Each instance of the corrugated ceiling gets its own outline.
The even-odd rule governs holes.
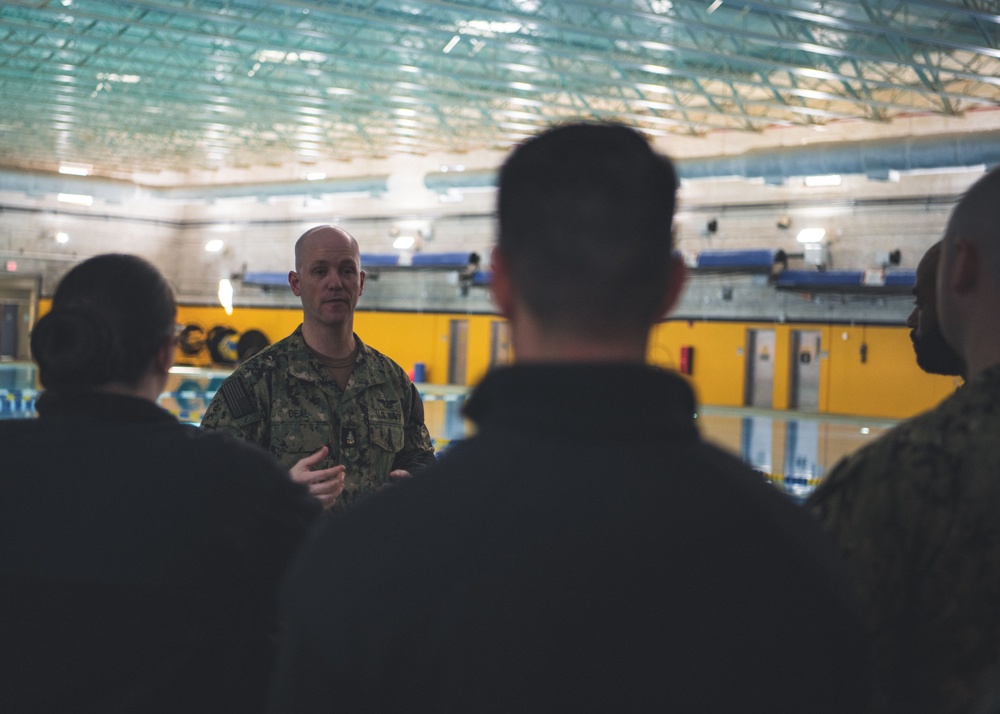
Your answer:
[[[557,120],[582,117],[619,119],[657,135],[744,131],[849,120],[889,121],[912,113],[954,116],[978,108],[1000,106],[1000,4],[995,0],[914,1],[882,0],[804,1],[616,0],[609,2],[530,0],[357,0],[353,2],[262,2],[218,0],[5,0],[0,7],[0,167],[55,171],[61,161],[89,165],[93,174],[117,177],[136,172],[208,170],[445,152],[504,149]]]

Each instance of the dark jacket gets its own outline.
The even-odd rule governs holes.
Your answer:
[[[354,711],[517,712],[585,711],[861,712],[866,694],[866,645],[858,611],[834,556],[817,525],[800,508],[733,457],[700,440],[693,420],[694,396],[680,377],[645,366],[531,365],[495,370],[473,392],[466,413],[477,424],[477,434],[444,453],[437,465],[322,528],[292,569],[283,601],[284,633],[272,706],[272,712]]]
[[[144,399],[104,394],[47,395],[38,400],[38,420],[0,422],[0,659],[4,662],[0,685],[0,712],[250,712],[261,708],[273,655],[277,585],[287,565],[320,510],[317,502],[264,451],[224,434],[210,434],[179,423],[170,414]]]

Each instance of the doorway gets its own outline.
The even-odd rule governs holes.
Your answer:
[[[465,385],[467,380],[468,333],[469,329],[468,320],[450,320],[450,339],[449,356],[448,383],[454,385]]]
[[[510,326],[508,322],[504,321],[493,321],[491,325],[490,367],[509,365],[512,361],[512,352],[510,340]]]
[[[789,398],[789,408],[815,413],[819,407],[820,362],[821,350],[821,335],[820,331],[802,330],[793,330],[791,336],[792,347]]]
[[[773,408],[774,378],[774,359],[776,339],[774,329],[747,329],[746,361],[746,377],[744,406],[768,408]]]

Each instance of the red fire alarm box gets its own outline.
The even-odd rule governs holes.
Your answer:
[[[680,351],[679,369],[680,373],[691,376],[693,367],[693,346],[681,346]]]

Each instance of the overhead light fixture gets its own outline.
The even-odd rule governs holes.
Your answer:
[[[707,14],[711,14],[723,4],[723,0],[714,0],[707,9]]]
[[[522,27],[521,23],[514,21],[471,20],[466,22],[460,23],[463,27],[479,32],[503,34],[510,34],[518,32]]]
[[[806,176],[804,179],[804,185],[808,187],[822,187],[837,186],[841,185],[842,179],[840,175],[819,175],[815,176]]]
[[[95,78],[103,82],[113,82],[129,84],[135,84],[141,81],[141,75],[109,73],[98,73]]]
[[[647,64],[640,67],[644,71],[652,73],[666,75],[673,74],[675,71],[669,68],[658,65]]]
[[[796,239],[798,243],[807,244],[821,243],[825,236],[826,231],[822,228],[806,228],[799,232]]]
[[[311,172],[306,174],[306,179],[309,181],[316,181],[325,179],[327,175],[325,172]]]
[[[85,176],[89,175],[92,169],[92,165],[86,164],[66,162],[62,162],[60,165],[58,170],[60,174],[70,175]]]
[[[327,56],[323,54],[309,51],[298,52],[298,59],[303,62],[314,63],[321,63],[327,61]]]
[[[57,200],[64,203],[86,206],[91,206],[93,202],[93,197],[89,195],[59,193],[57,196]]]
[[[210,252],[217,252],[221,251],[224,246],[224,241],[220,239],[212,239],[206,243],[205,247],[205,251]]]
[[[284,51],[276,50],[260,50],[254,57],[257,62],[270,62],[279,63],[284,61],[287,55]]]
[[[450,53],[453,48],[459,43],[461,39],[460,35],[454,35],[451,39],[446,45],[443,49],[443,53]]]
[[[413,247],[415,243],[415,239],[413,236],[405,235],[401,235],[394,240],[393,247],[398,250],[407,250]]]
[[[55,235],[55,241],[61,244],[65,244],[69,242],[69,237],[67,233],[63,232],[57,232]]]
[[[221,305],[224,309],[227,315],[232,315],[233,309],[233,288],[229,279],[224,278],[219,280],[218,293],[218,297]]]

